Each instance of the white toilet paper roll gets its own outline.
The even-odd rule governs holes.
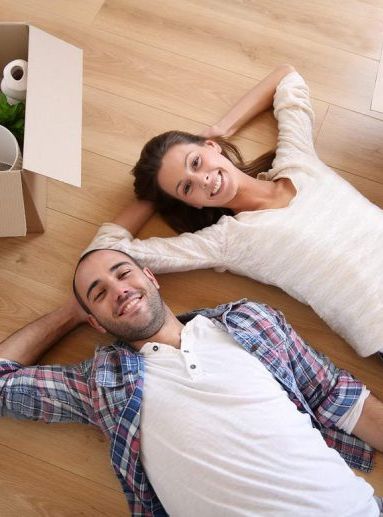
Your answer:
[[[14,104],[17,102],[24,101],[26,97],[27,81],[27,73],[28,65],[26,60],[18,59],[7,64],[4,69],[3,76],[0,87],[2,92],[6,95],[7,99],[10,104]]]

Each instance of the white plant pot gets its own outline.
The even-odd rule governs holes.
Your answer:
[[[22,166],[22,157],[18,143],[16,137],[5,127],[0,125],[0,171],[5,171],[20,170]]]

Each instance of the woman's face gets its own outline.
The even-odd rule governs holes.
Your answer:
[[[227,159],[221,153],[221,147],[215,142],[208,140],[202,145],[194,144],[178,144],[170,148],[164,156],[158,175],[159,186],[168,194],[188,204],[198,208],[211,206],[218,207],[224,207],[234,198],[237,192],[240,171]]]

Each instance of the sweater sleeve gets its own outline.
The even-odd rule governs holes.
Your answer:
[[[313,143],[313,133],[314,115],[310,100],[308,87],[302,77],[296,72],[292,72],[284,77],[278,85],[274,98],[274,114],[278,122],[278,138],[275,162],[282,160],[291,158],[292,155],[303,154],[315,155]]]
[[[226,234],[225,229],[226,225],[223,216],[218,223],[193,233],[186,233],[173,237],[166,238],[154,237],[142,240],[133,237],[124,227],[111,223],[104,223],[90,244],[82,254],[95,249],[114,249],[127,253],[140,263],[141,267],[149,267],[154,273],[165,273],[198,269],[215,268],[224,270]]]

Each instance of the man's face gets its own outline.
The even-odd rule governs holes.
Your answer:
[[[78,267],[75,280],[78,293],[91,312],[90,323],[99,330],[105,329],[112,334],[131,342],[147,339],[153,336],[164,325],[166,310],[159,293],[159,285],[149,269],[141,269],[126,255],[117,251],[107,250],[100,250],[89,255]]]

